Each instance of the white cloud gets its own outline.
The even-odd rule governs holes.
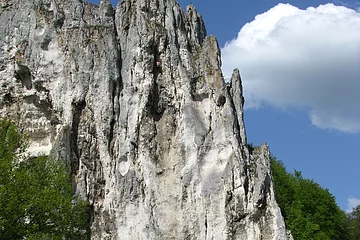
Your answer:
[[[346,212],[349,213],[357,206],[360,205],[360,199],[358,199],[351,197],[352,198],[348,198],[347,203],[347,208]]]
[[[302,10],[288,4],[279,4],[266,12],[257,16],[254,21],[246,24],[239,32],[237,38],[227,43],[222,50],[223,71],[226,77],[231,76],[233,68],[239,68],[242,76],[246,101],[244,106],[248,108],[260,107],[267,104],[276,107],[282,108],[297,107],[309,109],[309,117],[313,124],[321,128],[335,129],[350,133],[360,132],[360,13],[348,8],[331,4],[321,5],[316,8],[312,7]]]

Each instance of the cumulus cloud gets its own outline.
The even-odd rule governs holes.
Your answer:
[[[351,197],[352,198],[348,198],[347,203],[347,208],[346,212],[350,213],[356,206],[360,205],[360,199],[358,199]]]
[[[302,10],[289,4],[279,4],[264,13],[256,16],[255,20],[245,25],[240,31],[235,39],[226,43],[222,50],[223,71],[226,78],[231,76],[232,71],[235,67],[240,69],[244,87],[246,108],[257,108],[267,105],[282,108],[298,107],[309,111],[309,117],[314,125],[321,128],[334,129],[352,133],[360,132],[360,13],[346,7],[329,4],[312,7]]]

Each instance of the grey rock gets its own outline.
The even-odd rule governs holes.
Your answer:
[[[172,0],[141,0],[121,1],[114,10],[108,0],[102,0],[99,6],[77,0],[58,1],[54,0],[5,0],[0,11],[0,31],[0,115],[12,118],[30,133],[30,155],[50,154],[71,164],[74,177],[74,186],[77,192],[91,204],[92,239],[287,239],[285,226],[274,196],[268,148],[265,144],[250,153],[247,145],[243,114],[243,96],[239,71],[235,69],[230,84],[225,83],[221,71],[220,51],[215,37],[207,35],[203,20],[193,6],[188,6],[185,14],[179,4]]]

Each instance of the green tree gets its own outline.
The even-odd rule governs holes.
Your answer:
[[[294,239],[299,240],[306,240],[310,239],[321,240],[344,240],[348,239],[346,229],[346,215],[336,204],[334,196],[326,189],[324,189],[318,184],[312,180],[303,178],[301,172],[295,170],[294,174],[288,173],[282,162],[273,157],[271,161],[275,190],[275,196],[284,217],[287,228],[292,232]]]
[[[87,212],[87,203],[79,199],[73,192],[70,169],[62,162],[43,156],[31,159],[26,159],[25,151],[27,146],[27,138],[11,121],[0,119],[0,165],[1,169],[0,174],[0,239],[89,239],[89,220]]]
[[[349,235],[349,239],[352,240],[360,240],[360,205],[359,205],[353,209],[352,212],[347,215],[347,224]]]
[[[286,219],[289,208],[291,208],[292,203],[294,200],[296,186],[296,182],[294,176],[287,172],[285,167],[283,163],[279,160],[275,159],[277,158],[273,156],[271,158],[271,165],[275,188],[276,200],[281,210],[283,217]]]

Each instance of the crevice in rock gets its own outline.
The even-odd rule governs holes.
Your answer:
[[[231,108],[234,116],[233,133],[234,133],[237,139],[239,144],[243,143],[241,142],[240,129],[240,125],[237,117],[237,113],[235,105],[232,94],[231,93],[231,84],[230,86],[226,86],[227,93],[229,97],[230,103]],[[243,155],[242,157],[244,157]]]
[[[95,214],[94,205],[92,204],[88,206],[89,220],[90,225],[92,225],[94,222],[95,218]]]
[[[137,159],[139,152],[139,145],[140,141],[139,143],[140,135],[140,125],[141,127],[139,116],[137,118],[137,123],[135,131],[135,138],[133,143],[135,143],[136,148],[133,148],[132,151],[134,154],[132,161],[133,161],[135,165],[136,164],[135,161]]]
[[[226,102],[226,97],[224,95],[220,95],[218,98],[216,103],[218,107],[220,107],[224,106],[224,105]]]
[[[86,106],[86,103],[84,99],[83,101],[77,102],[73,102],[72,105],[72,109],[73,119],[70,131],[70,143],[71,163],[71,169],[73,174],[74,174],[78,171],[79,167],[79,162],[80,156],[78,146],[78,140],[79,126],[80,120],[82,113]]]
[[[177,30],[178,28],[176,19],[174,9],[172,9],[172,18],[176,20],[174,21],[173,22],[173,26],[172,26],[174,30],[174,43],[177,49],[180,49],[180,45],[178,41],[178,35]]]
[[[245,193],[245,199],[248,199],[249,187],[249,166],[246,164],[244,164],[244,181],[243,185]]]
[[[227,191],[226,192],[225,207],[226,208],[229,206],[233,199],[233,192],[229,190]]]
[[[261,187],[261,196],[262,196],[257,202],[257,207],[260,209],[265,209],[267,206],[267,197],[270,191],[271,181],[271,179],[268,173],[267,173],[264,181]]]
[[[110,3],[106,6],[99,5],[106,9],[100,9],[101,11],[105,11],[105,17],[111,17],[114,35],[114,40],[116,43],[116,53],[117,57],[116,66],[118,70],[117,73],[119,77],[113,82],[113,89],[111,97],[112,103],[112,118],[110,124],[110,129],[108,143],[108,149],[110,156],[114,156],[114,130],[117,119],[120,114],[120,107],[116,106],[120,98],[120,95],[123,89],[122,76],[121,72],[122,68],[121,49],[120,41],[119,40],[119,36],[115,22],[115,15],[116,13],[112,7]]]
[[[51,120],[52,118],[52,105],[51,101],[42,100],[38,95],[34,94],[35,95],[25,96],[23,97],[24,101],[30,104],[33,104],[39,111],[43,113],[48,120]]]
[[[53,26],[55,29],[59,29],[62,28],[63,25],[65,20],[65,15],[63,11],[64,10],[59,9],[58,11],[58,15],[57,13],[56,17],[53,22]]]
[[[46,33],[46,34],[43,40],[40,45],[41,49],[45,51],[48,51],[48,47],[52,39],[50,35],[50,33]]]
[[[187,187],[188,186],[184,185],[182,187],[182,193],[181,198],[182,202],[180,203],[183,203],[187,201],[188,197]]]
[[[213,112],[211,111],[209,115],[209,124],[208,133],[207,134],[211,133],[212,131],[212,116]]]
[[[18,63],[16,66],[16,69],[14,74],[15,78],[21,82],[23,86],[25,86],[27,90],[30,90],[32,87],[32,76],[29,68],[26,66]]]
[[[205,213],[205,222],[204,220],[205,224],[205,239],[207,239],[208,224],[207,213]]]
[[[162,117],[165,111],[166,107],[164,105],[166,104],[162,102],[160,98],[160,94],[159,87],[156,81],[154,79],[154,83],[151,89],[151,92],[149,93],[147,105],[148,109],[148,115],[152,117],[154,121],[159,121]]]
[[[207,92],[198,93],[198,88],[197,83],[198,85],[199,81],[205,81],[203,79],[203,76],[194,76],[196,77],[192,77],[190,83],[191,96],[193,101],[198,101],[200,102],[204,100],[205,99],[209,98],[210,94]],[[200,82],[200,84],[204,84],[201,82]]]
[[[119,104],[118,102],[123,88],[122,84],[121,77],[119,77],[116,82],[113,83],[113,90],[111,98],[112,100],[112,118],[110,122],[110,129],[108,143],[108,149],[110,156],[113,156],[114,154],[113,150],[114,146],[114,135],[115,125],[120,114],[120,110],[119,106],[115,106]],[[121,67],[118,67],[120,76],[121,76]],[[118,60],[118,64],[121,64],[120,60]]]
[[[15,99],[12,95],[11,92],[7,92],[9,93],[4,94],[1,102],[0,103],[0,107],[1,109],[1,105],[4,104],[6,106],[11,106],[13,103]]]
[[[114,110],[113,112],[113,116],[110,122],[109,138],[108,141],[108,148],[110,156],[114,155],[113,154],[113,147],[114,131],[114,127],[116,122],[114,118]]]
[[[34,88],[39,92],[43,91],[44,92],[49,92],[49,90],[42,85],[42,82],[35,82],[34,84]]]
[[[233,194],[233,190],[228,190],[226,193],[225,211],[226,215],[227,229],[228,239],[232,239],[236,236],[237,232],[241,230],[240,228],[243,224],[243,220],[247,217],[246,211],[245,213],[243,207],[240,203],[241,202],[240,197]]]

